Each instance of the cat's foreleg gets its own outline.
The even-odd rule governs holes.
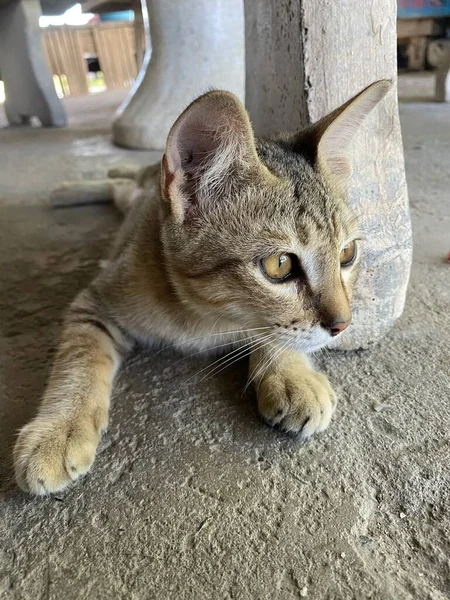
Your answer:
[[[141,166],[134,164],[130,164],[122,163],[114,166],[109,169],[107,174],[109,178],[117,178],[130,179],[136,181],[139,175],[143,168]]]
[[[104,203],[115,203],[121,212],[126,213],[130,203],[128,200],[132,195],[137,186],[135,181],[127,178],[85,181],[65,181],[60,183],[52,190],[49,200],[52,207],[59,208]]]
[[[61,490],[89,470],[94,460],[101,433],[107,426],[111,389],[114,376],[130,344],[125,335],[94,303],[87,292],[83,292],[72,305],[67,315],[60,345],[58,349],[47,387],[36,417],[20,431],[14,450],[14,460],[17,483],[25,490],[41,495]]]
[[[267,423],[283,430],[299,434],[302,438],[307,439],[313,434],[325,430],[328,426],[336,406],[336,396],[326,376],[314,370],[307,356],[292,350],[287,350],[280,353],[276,347],[272,349],[256,350],[250,357],[249,375],[256,388],[259,412]]]

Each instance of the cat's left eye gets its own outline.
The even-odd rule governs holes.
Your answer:
[[[341,267],[345,267],[349,266],[354,263],[356,257],[357,251],[357,245],[355,239],[344,246],[340,254],[340,263]]]
[[[291,275],[294,268],[294,258],[292,255],[285,253],[276,253],[261,259],[260,264],[261,269],[266,276],[274,283],[279,283],[287,279]]]

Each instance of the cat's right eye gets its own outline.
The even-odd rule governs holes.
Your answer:
[[[353,240],[346,245],[341,251],[340,256],[340,263],[341,267],[346,267],[350,266],[354,263],[356,256],[357,251],[357,247],[356,240]]]
[[[261,269],[268,279],[274,283],[280,283],[287,279],[292,273],[295,263],[295,256],[285,253],[276,253],[261,259],[259,264]]]

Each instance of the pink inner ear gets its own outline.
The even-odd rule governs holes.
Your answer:
[[[174,173],[169,168],[168,161],[165,153],[162,158],[161,165],[161,191],[164,199],[170,200],[170,186],[173,181],[175,177]]]
[[[325,161],[326,167],[335,176],[345,181],[347,179],[351,177],[352,171],[350,161],[347,157],[341,156],[331,156]]]
[[[238,99],[230,92],[214,91],[206,94],[195,101],[188,107],[175,123],[169,135],[166,150],[168,165],[171,172],[181,169],[193,172],[200,167],[202,171],[215,157],[217,151],[232,145],[236,156],[252,153],[256,158],[256,152],[251,126],[244,108]]]
[[[356,133],[367,116],[380,101],[391,87],[391,82],[383,80],[371,85],[312,127],[317,127],[319,132],[318,157],[321,165],[334,175],[345,183],[351,174],[351,147]]]
[[[169,133],[165,157],[162,162],[162,193],[172,204],[172,212],[186,216],[196,206],[200,211],[221,196],[217,192],[217,188],[224,190],[233,175],[231,167],[237,161],[241,161],[242,165],[256,164],[258,160],[251,126],[244,108],[238,99],[230,92],[214,91],[206,94],[192,103],[177,120]]]
[[[171,159],[171,164],[177,169],[182,169],[186,171],[193,171],[203,166],[208,162],[208,158],[212,158],[222,143],[226,142],[220,134],[220,120],[224,116],[203,110],[199,107],[193,107],[190,114],[186,115],[185,119],[174,130],[168,145],[167,152]]]
[[[166,151],[164,155],[162,164],[163,168],[167,167],[167,172],[174,173],[181,168],[181,158],[179,153],[177,140],[178,136],[178,131],[172,131],[168,139]],[[165,160],[165,166],[164,163],[164,158]]]

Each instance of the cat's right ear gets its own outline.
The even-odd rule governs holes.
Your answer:
[[[170,204],[172,213],[180,223],[198,210],[205,209],[212,203],[219,202],[224,190],[236,173],[252,165],[257,164],[258,160],[252,128],[244,106],[233,93],[222,91],[213,91],[205,94],[196,100],[182,113],[173,126],[169,134],[165,153],[162,160],[161,177],[161,189],[163,198]]]
[[[332,177],[339,186],[344,189],[351,174],[352,142],[358,130],[367,116],[384,97],[393,86],[390,80],[380,80],[370,85],[354,97],[315,124],[308,127],[293,138],[294,149],[309,157],[315,168]]]

